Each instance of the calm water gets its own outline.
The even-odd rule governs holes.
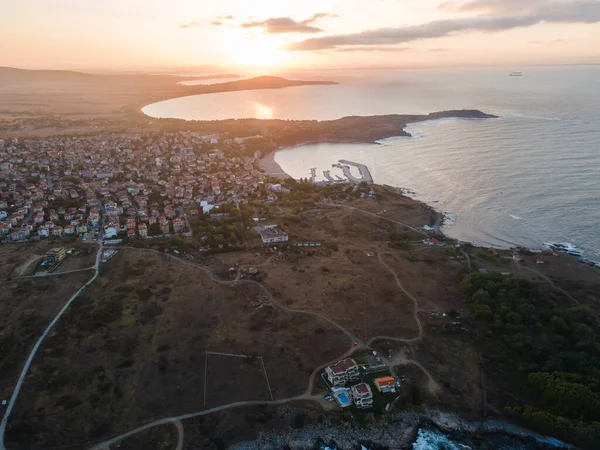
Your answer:
[[[250,117],[296,119],[333,119],[349,115],[367,115],[397,113],[427,113],[438,110],[472,108],[503,116],[494,120],[452,120],[415,124],[408,128],[415,138],[392,138],[377,144],[325,144],[305,146],[279,151],[274,159],[293,177],[307,177],[311,167],[317,167],[319,174],[341,158],[368,164],[376,183],[415,189],[420,199],[456,216],[456,221],[445,230],[451,236],[481,244],[507,247],[515,244],[538,248],[545,242],[570,242],[585,250],[584,257],[600,261],[600,67],[577,67],[526,68],[524,77],[508,77],[509,69],[498,68],[424,71],[394,71],[328,72],[322,77],[342,82],[339,86],[306,86],[285,89],[214,94],[176,99],[147,106],[143,111],[150,116],[190,119],[217,119]],[[294,74],[314,79],[314,74]]]

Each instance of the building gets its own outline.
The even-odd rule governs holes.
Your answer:
[[[394,378],[390,377],[382,377],[374,380],[375,385],[379,392],[386,393],[394,393],[395,391],[395,382]]]
[[[64,248],[53,248],[47,252],[45,256],[46,260],[54,263],[59,262],[65,259],[66,255],[66,252]]]
[[[175,233],[181,233],[185,230],[186,224],[184,219],[180,218],[175,218],[173,221],[173,229]]]
[[[339,361],[325,368],[325,372],[330,383],[334,386],[341,386],[345,385],[349,382],[357,380],[359,377],[359,369],[357,363],[351,358],[347,358]]]
[[[138,232],[140,237],[146,237],[148,234],[147,224],[141,224],[139,225],[138,226]]]
[[[262,242],[265,244],[288,242],[288,235],[282,231],[275,225],[268,225],[266,226],[255,227],[255,229],[261,236]]]
[[[354,403],[358,408],[365,409],[371,408],[373,405],[373,394],[369,385],[365,383],[359,383],[359,384],[352,386],[352,395]]]

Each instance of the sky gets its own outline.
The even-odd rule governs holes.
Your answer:
[[[432,67],[492,65],[569,64],[600,63],[600,0],[217,0],[0,0],[0,65],[36,69],[64,69],[171,70],[189,68],[208,71],[212,65],[220,69],[256,69],[261,70],[396,67]]]

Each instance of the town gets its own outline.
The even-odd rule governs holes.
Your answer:
[[[121,238],[149,238],[181,233],[191,234],[188,215],[219,214],[219,206],[228,204],[239,207],[257,198],[272,202],[277,199],[276,189],[271,190],[257,166],[262,152],[248,150],[247,141],[262,141],[262,137],[224,139],[220,136],[188,132],[142,134],[116,134],[81,137],[59,137],[43,139],[16,139],[0,140],[0,241],[4,243],[53,238],[80,236],[84,239],[96,240],[99,231],[104,238],[117,241]],[[227,159],[221,149],[227,149]]]

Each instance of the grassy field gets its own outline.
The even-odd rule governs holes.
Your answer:
[[[10,422],[9,440],[45,446],[85,441],[115,434],[160,417],[193,412],[234,401],[264,399],[270,398],[262,368],[257,359],[243,360],[238,358],[209,355],[207,371],[205,367],[206,351],[262,356],[274,398],[284,398],[301,394],[306,390],[309,376],[315,368],[341,354],[351,346],[348,338],[323,320],[284,313],[268,304],[255,287],[246,285],[222,286],[209,281],[206,275],[194,268],[134,249],[122,252],[104,267],[98,280],[88,288],[61,320],[33,364]],[[207,374],[206,400],[204,396],[205,369]],[[54,433],[60,423],[61,433]]]
[[[71,445],[78,449],[160,418],[195,412],[237,401],[284,399],[304,394],[311,374],[317,367],[342,355],[353,345],[348,336],[321,318],[281,311],[256,285],[241,281],[225,284],[212,282],[204,271],[165,256],[166,241],[155,251],[128,247],[101,268],[101,276],[77,299],[44,343],[29,372],[9,424],[7,439],[10,448],[19,448],[18,444],[41,448]],[[490,382],[488,399],[494,403],[483,405],[483,370],[469,311],[460,294],[460,282],[469,271],[466,260],[451,240],[446,247],[431,247],[420,244],[421,234],[397,222],[416,228],[435,223],[438,217],[427,207],[379,187],[377,199],[363,199],[347,202],[345,207],[316,204],[310,207],[283,205],[270,209],[270,215],[290,236],[291,242],[320,241],[322,247],[272,250],[254,244],[245,251],[208,256],[192,252],[194,260],[213,269],[224,280],[235,280],[239,269],[257,268],[257,276],[283,306],[324,313],[366,342],[381,335],[411,342],[378,338],[372,346],[411,381],[397,407],[442,406],[476,418],[483,409],[489,414],[499,412],[496,384]],[[92,275],[85,272],[47,278],[7,279],[32,254],[43,254],[52,243],[35,244],[0,248],[0,260],[7,288],[1,297],[2,349],[9,357],[2,360],[3,383],[0,394],[7,398],[29,348],[61,303]],[[474,270],[512,271],[548,288],[569,290],[575,301],[591,305],[598,294],[597,271],[565,257],[551,257],[546,265],[535,265],[535,256],[526,255],[522,267],[509,262],[506,256],[490,258],[484,251],[467,247]],[[187,441],[219,449],[229,432],[251,437],[258,428],[279,422],[277,413],[249,407],[245,420],[239,413],[225,413],[185,423]],[[125,448],[171,448],[177,436],[175,426],[165,426],[124,441]],[[82,255],[68,263],[74,268],[90,264],[91,255]],[[415,303],[424,334],[421,340],[414,314]],[[358,208],[384,217],[376,217],[352,208]]]

